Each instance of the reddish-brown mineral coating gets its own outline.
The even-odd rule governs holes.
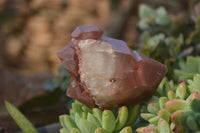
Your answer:
[[[148,99],[152,96],[165,74],[167,70],[166,66],[135,51],[131,52],[125,42],[123,41],[102,36],[103,32],[99,30],[97,26],[80,26],[72,33],[73,41],[58,52],[58,57],[61,59],[62,63],[66,69],[71,75],[71,83],[67,91],[68,96],[78,100],[83,103],[90,107],[94,107],[97,106],[101,108],[108,109],[114,108],[119,106],[126,105],[135,104]]]

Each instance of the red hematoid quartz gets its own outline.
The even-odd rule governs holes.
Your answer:
[[[62,49],[58,52],[58,56],[62,62],[65,68],[71,75],[71,83],[67,91],[67,96],[71,97],[78,100],[83,103],[90,107],[94,107],[97,106],[104,109],[109,109],[124,105],[135,104],[148,99],[152,96],[167,71],[166,66],[135,51],[132,52],[124,41],[102,36],[103,32],[96,26],[79,26],[71,34],[73,38],[71,43],[67,45]]]

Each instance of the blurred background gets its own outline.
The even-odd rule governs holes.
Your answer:
[[[140,31],[138,28],[138,8],[141,3],[145,3],[151,7],[156,8],[160,6],[164,6],[172,19],[175,20],[179,18],[184,14],[189,13],[188,0],[156,0],[152,1],[146,0],[65,0],[0,0],[0,133],[5,131],[12,132],[20,130],[8,114],[4,106],[4,100],[7,100],[19,108],[37,127],[58,122],[58,116],[64,113],[68,113],[68,104],[71,100],[65,97],[65,92],[66,88],[69,83],[69,75],[61,66],[60,60],[57,57],[57,52],[63,47],[70,42],[71,37],[70,34],[78,25],[97,25],[104,31],[104,35],[123,40],[132,48],[136,48],[140,42]],[[59,85],[59,82],[66,80],[65,84],[61,85],[63,89],[57,89]],[[59,73],[60,77],[55,78]],[[57,84],[52,84],[52,82],[56,82]]]

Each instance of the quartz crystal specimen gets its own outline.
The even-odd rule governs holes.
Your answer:
[[[71,74],[71,83],[67,91],[67,96],[71,97],[78,100],[83,103],[90,107],[98,106],[99,108],[108,109],[114,108],[119,106],[126,105],[135,104],[148,99],[152,96],[165,74],[167,70],[166,66],[135,51],[132,52],[124,41],[102,36],[103,32],[96,26],[79,26],[73,31],[72,36],[72,42],[66,46],[58,52],[58,56],[62,62],[67,71]]]

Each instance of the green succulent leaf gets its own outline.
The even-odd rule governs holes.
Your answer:
[[[126,127],[122,129],[119,133],[132,133],[132,128],[130,127]]]
[[[15,121],[17,124],[21,129],[24,133],[38,133],[38,132],[31,122],[15,107],[10,103],[7,101],[5,101],[5,105],[7,110],[11,116]]]
[[[167,98],[165,97],[160,97],[159,102],[160,109],[165,109],[165,103],[167,102]]]
[[[80,130],[79,130],[76,128],[72,128],[70,132],[71,133],[81,133]]]
[[[65,128],[61,128],[60,131],[60,133],[70,133],[70,131]]]
[[[165,109],[163,109],[159,111],[158,114],[159,118],[161,118],[165,120],[165,121],[169,123],[171,118],[170,113]]]
[[[83,110],[82,109],[82,105],[78,103],[72,103],[72,107],[73,111],[77,113],[81,116],[82,116]]]
[[[160,109],[159,103],[157,101],[153,101],[149,103],[148,102],[147,110],[151,113],[153,114],[157,114]]]
[[[172,99],[174,100],[167,101],[165,105],[166,106],[166,110],[170,112],[170,113],[174,113],[175,111],[187,109],[188,107],[187,102],[185,100],[179,99]]]
[[[158,129],[157,126],[154,126],[150,125],[146,127],[141,127],[136,129],[137,133],[149,133],[147,132],[152,133],[158,133]]]
[[[64,119],[64,122],[67,127],[67,129],[71,130],[72,128],[76,128],[77,127],[74,121],[71,117],[67,115],[63,115]]]
[[[70,131],[68,127],[65,122],[64,117],[64,115],[60,115],[59,118],[60,123],[61,125],[64,129],[62,130],[66,129],[65,130],[69,132]],[[64,132],[65,131],[63,131],[63,132]]]
[[[171,115],[171,119],[174,124],[180,126],[182,124],[181,121],[181,117],[184,113],[184,110],[179,110],[177,111],[172,114]]]
[[[128,119],[128,108],[126,106],[122,106],[124,107],[121,107],[118,113],[118,115],[117,119],[115,123],[115,127],[116,127],[114,131],[115,132],[119,131],[122,127],[123,128],[126,123]]]
[[[159,120],[159,116],[156,116],[151,118],[147,121],[150,123],[156,125],[157,124]]]
[[[126,123],[126,126],[131,126],[134,122],[135,124],[135,122],[139,116],[141,107],[141,104],[135,104],[137,105],[130,106],[128,117],[128,119]]]
[[[198,126],[196,122],[194,117],[192,116],[188,116],[187,121],[186,120],[187,125],[189,128],[190,129],[194,131],[198,131]]]
[[[102,128],[101,128],[97,128],[94,133],[112,133],[107,130]]]
[[[100,123],[102,120],[102,111],[101,110],[97,108],[93,108],[93,114],[99,121]]]
[[[90,113],[88,113],[87,118],[88,121],[92,123],[97,127],[101,127],[101,125],[97,118],[93,115]]]
[[[80,124],[79,124],[81,117],[78,112],[77,114],[76,112],[75,116],[75,120],[76,124],[80,130]]]
[[[169,100],[171,100],[175,99],[175,93],[172,91],[168,91],[167,95]]]
[[[79,124],[80,128],[82,133],[95,133],[93,132],[97,129],[95,128],[99,128],[97,127],[92,123],[82,118],[81,117]]]
[[[171,133],[172,132],[169,126],[169,125],[164,119],[160,118],[158,124],[158,129],[159,133]]]
[[[155,114],[147,113],[140,113],[140,115],[143,119],[148,121],[150,119],[156,116]]]
[[[83,107],[82,105],[82,109],[84,112],[88,112],[92,113],[92,110],[88,107],[84,105]]]
[[[75,112],[71,109],[69,110],[70,116],[75,117]]]
[[[107,130],[111,132],[114,130],[115,126],[114,122],[115,124],[115,117],[112,111],[108,110],[104,110],[103,112],[102,119],[102,127]]]
[[[186,95],[186,87],[185,82],[183,82],[179,83],[179,84],[176,91],[176,98],[185,99]]]

